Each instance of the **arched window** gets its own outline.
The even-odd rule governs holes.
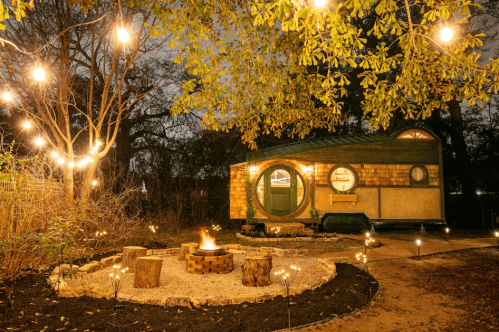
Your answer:
[[[406,131],[405,131],[398,136],[397,139],[434,139],[433,136],[426,132],[422,130],[416,129],[411,129]]]

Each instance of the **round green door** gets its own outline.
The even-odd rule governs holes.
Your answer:
[[[295,212],[302,201],[304,196],[304,192],[303,181],[295,169],[287,166],[278,165],[269,168],[263,172],[257,184],[257,191],[258,199],[263,208],[269,213],[276,216],[285,216]]]

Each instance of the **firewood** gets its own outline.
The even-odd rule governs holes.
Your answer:
[[[270,285],[271,283],[270,273],[272,268],[272,256],[268,255],[260,255],[258,256],[247,257],[245,260],[242,268],[243,272],[242,283],[247,286],[254,287],[261,287]]]
[[[162,258],[157,257],[153,256],[147,256],[145,257],[138,257],[136,261],[136,266],[134,280],[134,288],[154,288],[159,286],[159,281],[161,273],[162,263],[163,262]]]
[[[124,247],[123,249],[122,262],[122,267],[124,268],[128,267],[128,272],[134,273],[135,271],[135,263],[137,258],[139,257],[146,256],[147,254],[147,249],[142,247],[134,246],[130,246],[128,247]]]

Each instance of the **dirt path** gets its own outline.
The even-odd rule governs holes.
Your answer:
[[[464,314],[464,311],[450,307],[446,304],[456,300],[451,297],[438,294],[431,294],[420,288],[414,286],[414,278],[422,267],[430,269],[435,268],[435,264],[427,261],[405,259],[372,262],[369,267],[370,271],[383,287],[375,301],[366,309],[356,314],[315,326],[301,329],[298,331],[435,331],[439,331],[444,328],[450,328],[460,315]],[[457,260],[446,260],[438,264],[455,265],[462,264]]]

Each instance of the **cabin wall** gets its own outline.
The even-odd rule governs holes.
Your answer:
[[[246,217],[247,204],[246,203],[246,187],[245,180],[246,168],[246,164],[230,166],[230,189],[229,193],[230,199],[230,219],[245,219]]]

